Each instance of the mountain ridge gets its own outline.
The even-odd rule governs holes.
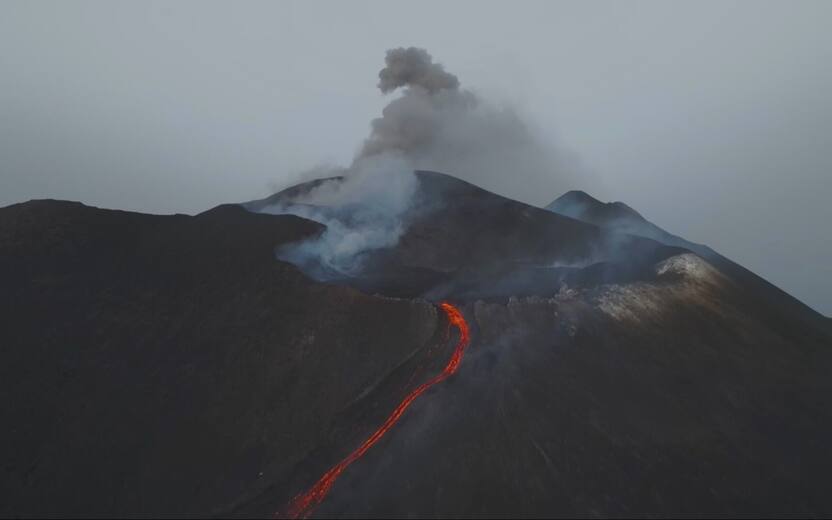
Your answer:
[[[832,433],[832,338],[828,322],[782,300],[781,294],[741,277],[697,253],[516,202],[439,173],[421,173],[417,207],[397,245],[368,254],[362,275],[318,280],[304,267],[281,260],[280,249],[320,238],[327,228],[321,223],[291,215],[259,214],[257,206],[221,205],[197,215],[146,215],[51,201],[0,207],[0,395],[10,427],[0,432],[0,516],[202,516],[271,517],[371,435],[408,392],[440,371],[454,349],[447,323],[434,302],[450,298],[470,325],[471,341],[457,373],[418,400],[375,447],[343,473],[314,514],[325,516],[594,516],[743,514],[777,510],[822,516],[832,511],[826,483],[832,460],[825,444]]]
[[[694,252],[733,276],[741,280],[758,296],[770,299],[772,293],[783,300],[782,310],[796,315],[811,316],[813,321],[817,322],[817,317],[828,318],[822,314],[762,277],[722,255],[706,245],[695,243],[670,233],[646,219],[635,210],[620,202],[604,203],[581,191],[586,196],[568,196],[570,192],[558,198],[546,206],[548,210],[605,228],[649,238],[668,245],[682,247]],[[619,204],[625,206],[632,212],[621,212],[614,209]]]

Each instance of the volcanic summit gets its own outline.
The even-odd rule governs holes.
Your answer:
[[[357,201],[329,206],[305,195],[344,178],[307,182],[258,201],[223,205],[197,215],[151,215],[94,208],[75,202],[37,200],[0,208],[1,383],[6,428],[2,430],[1,516],[403,516],[594,516],[746,514],[780,510],[818,516],[832,512],[826,477],[832,465],[826,443],[832,432],[832,336],[829,320],[754,274],[712,250],[667,233],[622,203],[605,204],[580,191],[567,193],[545,208],[532,207],[436,171],[413,172],[412,205],[396,214],[393,239],[358,249],[352,264],[330,263],[324,249],[369,227],[378,210]]]

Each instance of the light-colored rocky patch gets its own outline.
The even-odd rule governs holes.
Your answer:
[[[607,286],[597,299],[597,305],[600,310],[619,321],[639,321],[660,315],[673,304],[681,302],[717,308],[713,296],[713,290],[718,288],[726,280],[723,275],[707,262],[695,254],[686,253],[671,257],[656,264],[654,268],[657,278],[657,282],[639,282],[628,284],[614,284]]]
[[[686,253],[671,257],[656,264],[655,269],[656,274],[660,277],[665,276],[670,274],[682,276],[689,282],[717,283],[722,276],[718,271],[702,258],[692,253]]]

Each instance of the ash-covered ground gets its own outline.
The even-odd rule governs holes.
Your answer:
[[[408,390],[441,370],[453,347],[453,333],[435,303],[449,299],[462,309],[473,335],[459,372],[421,397],[384,438],[340,477],[313,516],[658,516],[766,514],[830,515],[832,503],[826,482],[832,461],[826,442],[832,433],[832,335],[829,320],[714,251],[664,232],[624,205],[607,205],[573,192],[544,210],[516,202],[437,172],[416,172],[405,207],[378,209],[360,197],[329,205],[318,189],[343,178],[301,185],[261,201],[219,207],[196,216],[155,216],[97,209],[69,202],[35,201],[0,209],[1,398],[4,405],[1,516],[272,516],[371,433]]]

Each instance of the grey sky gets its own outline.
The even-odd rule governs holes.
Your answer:
[[[710,245],[828,315],[832,312],[832,143],[832,2],[501,2],[331,2],[41,2],[0,0],[0,205],[46,197],[80,200],[88,204],[152,212],[197,212],[223,202],[255,199],[298,178],[299,172],[321,163],[348,164],[369,132],[369,123],[390,99],[375,88],[387,48],[414,45],[423,47],[481,98],[514,106],[550,145],[567,152],[569,170],[553,194],[521,179],[486,179],[483,185],[543,205],[567,189],[581,188],[604,200],[624,200],[657,224],[688,239]]]

